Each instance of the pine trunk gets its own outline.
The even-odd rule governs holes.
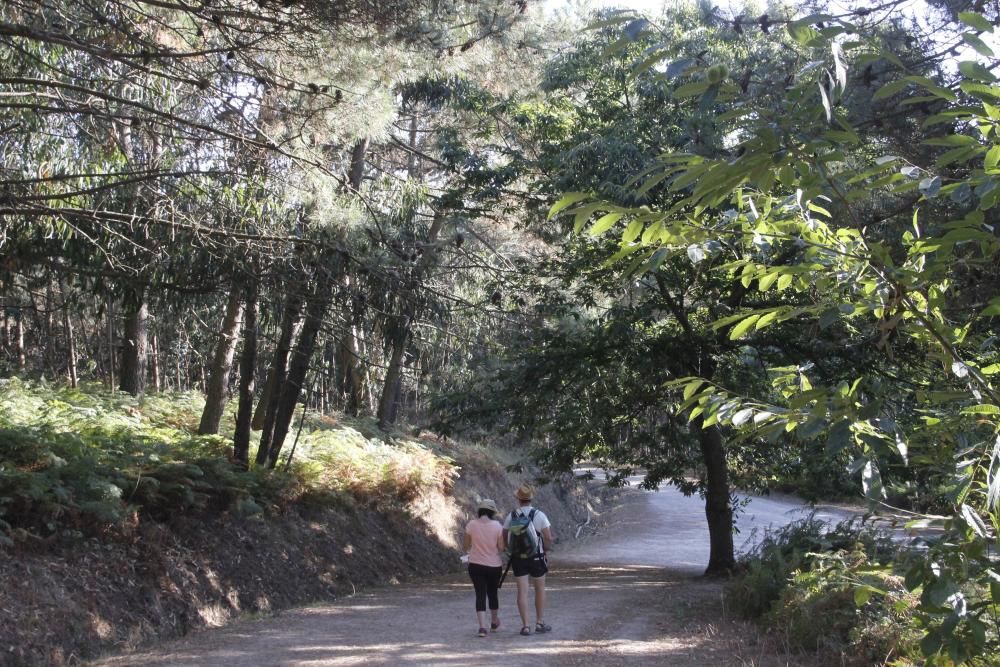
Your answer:
[[[69,384],[72,388],[76,388],[78,384],[77,354],[71,315],[69,307],[66,301],[66,290],[64,286],[62,289],[63,299],[63,320],[67,344],[67,367]]]
[[[17,362],[17,368],[18,372],[24,372],[26,364],[25,341],[25,333],[24,329],[23,316],[20,309],[15,316],[14,321],[14,332],[13,337]]]
[[[402,374],[402,363],[406,344],[409,337],[409,318],[399,318],[397,325],[400,329],[392,336],[390,357],[379,404],[378,421],[380,428],[387,429],[396,421],[398,400]]]
[[[252,427],[262,431],[256,461],[258,465],[266,464],[270,450],[275,419],[278,403],[278,394],[287,374],[288,358],[299,321],[303,300],[297,295],[289,295],[282,317],[281,331],[264,388],[251,423]]]
[[[218,434],[228,392],[229,380],[238,338],[242,315],[242,302],[241,289],[235,286],[231,290],[225,313],[210,372],[205,405],[198,430],[198,434]]]
[[[151,373],[153,384],[153,388],[154,392],[159,393],[162,389],[163,383],[161,379],[160,348],[157,335],[154,333],[151,338],[151,352],[150,356],[151,364]]]
[[[276,465],[281,450],[290,427],[294,411],[302,389],[315,345],[316,338],[331,298],[329,291],[325,294],[318,293],[311,298],[307,306],[304,322],[295,348],[292,353],[287,375],[278,394],[273,434],[268,454],[267,465],[272,468]]]
[[[145,390],[147,355],[147,330],[148,310],[143,296],[141,292],[135,290],[125,302],[125,315],[124,336],[122,351],[120,390],[135,396],[141,395]]]
[[[233,459],[246,468],[249,464],[249,454],[253,405],[253,395],[256,366],[258,341],[257,334],[257,314],[258,308],[256,286],[254,285],[246,289],[246,302],[243,329],[243,348],[240,361],[239,398],[234,439]]]

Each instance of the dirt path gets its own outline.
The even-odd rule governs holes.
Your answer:
[[[787,661],[762,649],[755,641],[756,631],[724,617],[720,583],[697,578],[707,558],[707,533],[701,501],[667,490],[656,493],[631,493],[612,526],[602,534],[570,546],[557,545],[550,561],[547,621],[555,628],[551,634],[520,637],[512,579],[501,588],[501,630],[485,639],[477,637],[471,585],[464,574],[371,591],[331,604],[290,611],[271,617],[240,622],[223,629],[202,632],[153,650],[94,663],[106,667],[127,665],[244,666],[441,665],[445,666],[530,664],[559,665],[785,665]],[[743,537],[756,526],[787,522],[803,512],[800,504],[790,500],[761,499],[752,503],[740,521]],[[841,513],[832,509],[829,518],[838,519]]]

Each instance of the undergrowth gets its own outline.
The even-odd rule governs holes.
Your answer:
[[[740,573],[726,589],[727,604],[745,618],[759,622],[790,651],[829,656],[829,663],[840,665],[996,665],[1000,660],[982,654],[972,662],[950,657],[949,652],[928,644],[929,630],[948,620],[945,613],[934,616],[921,612],[921,602],[932,591],[924,591],[906,575],[917,564],[926,562],[927,554],[902,548],[886,535],[852,520],[829,529],[825,523],[810,517],[766,534],[752,551],[741,558]],[[996,646],[995,638],[978,638],[978,646]],[[982,598],[982,591],[964,591],[969,600]]]
[[[455,475],[454,464],[416,441],[378,439],[387,437],[365,424],[354,424],[325,417],[307,419],[292,463],[271,471],[241,469],[230,462],[231,442],[224,437],[195,435],[204,400],[198,394],[159,394],[136,398],[95,385],[73,389],[11,379],[0,380],[0,545],[80,537],[84,535],[127,533],[143,519],[166,520],[178,512],[205,511],[230,512],[250,516],[276,511],[294,501],[403,505],[430,488],[446,489]]]

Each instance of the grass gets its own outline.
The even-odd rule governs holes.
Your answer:
[[[198,393],[159,394],[136,398],[92,384],[73,389],[13,379],[0,380],[0,544],[8,546],[21,542],[127,532],[141,520],[165,520],[177,512],[210,511],[256,516],[300,500],[401,506],[429,489],[447,489],[457,472],[453,461],[415,439],[390,439],[371,424],[323,417],[306,419],[292,464],[273,471],[241,469],[230,462],[231,442],[222,436],[200,436],[195,433],[204,401]]]

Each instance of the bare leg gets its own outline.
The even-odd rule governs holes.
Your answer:
[[[528,605],[529,577],[525,575],[515,578],[517,585],[517,605],[523,627],[529,626]]]
[[[477,611],[477,616],[479,625],[478,628],[484,628],[488,627],[486,623],[486,611]]]
[[[531,580],[534,587],[535,601],[536,623],[544,623],[544,612],[546,600],[545,579],[544,574],[542,577],[534,578]]]

